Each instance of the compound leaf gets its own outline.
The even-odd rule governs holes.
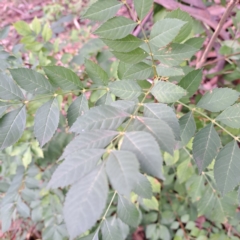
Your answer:
[[[95,168],[98,162],[105,151],[104,149],[85,149],[87,150],[82,150],[74,153],[67,157],[65,161],[58,166],[58,167],[53,174],[51,179],[48,185],[49,188],[52,188],[65,187],[78,181],[79,180]]]
[[[213,124],[208,124],[208,125],[200,130],[196,135],[193,142],[193,156],[196,163],[198,167],[199,173],[202,173],[205,169],[212,161],[216,156],[221,146],[221,141],[219,136],[215,129]]]
[[[59,121],[59,116],[60,112],[59,111],[58,101],[55,97],[41,106],[37,111],[35,116],[34,129],[34,133],[36,137],[39,142],[41,147],[50,140],[57,129]]]
[[[1,150],[17,142],[22,135],[25,128],[26,122],[26,110],[25,106],[22,107],[17,109],[6,114],[1,118],[0,119],[0,130],[1,128],[0,135],[0,150]]]
[[[73,126],[72,125],[76,120],[78,117],[82,115],[89,110],[88,103],[88,101],[85,95],[83,93],[81,96],[77,97],[74,101],[69,107],[67,113],[67,117],[69,126]]]
[[[138,177],[139,170],[139,164],[137,159],[136,156],[132,153],[128,151],[117,151],[113,150],[115,151],[111,151],[107,160],[106,166],[106,170],[111,183],[112,187],[120,193],[128,197],[133,188],[134,184]]]
[[[116,81],[109,84],[109,88],[112,93],[118,97],[128,100],[135,99],[141,95],[142,91],[140,87],[135,81],[131,80],[122,80],[120,81]]]
[[[138,24],[130,19],[120,16],[121,17],[114,17],[110,19],[101,25],[94,33],[98,35],[103,38],[112,39],[120,39],[125,37],[132,32],[135,27]]]
[[[73,240],[77,236],[83,233],[92,227],[100,217],[103,210],[106,204],[108,193],[108,183],[106,175],[104,169],[103,164],[98,167],[87,175],[79,181],[73,184],[67,194],[63,209],[64,217],[68,231],[70,236],[70,240]]]
[[[126,224],[135,228],[139,225],[141,218],[139,211],[136,206],[136,205],[131,202],[124,197],[125,196],[118,195],[118,199],[117,212],[118,217]]]
[[[232,89],[226,88],[216,88],[206,93],[200,100],[197,105],[199,107],[213,112],[217,112],[221,111],[225,109],[231,105],[237,100],[239,96],[239,92],[236,91]]]
[[[8,76],[1,73],[0,74],[0,98],[6,100],[11,100],[15,99],[20,100],[24,99],[23,93],[22,92],[15,82]]]
[[[175,102],[181,98],[182,97],[186,95],[186,91],[182,88],[172,83],[168,82],[159,81],[152,89],[151,92],[156,99],[160,102],[165,103],[170,103]]]
[[[240,127],[240,103],[236,104],[233,104],[235,105],[229,107],[222,112],[216,119],[217,120],[223,123],[232,128],[236,128],[239,129]]]
[[[122,150],[125,150],[133,152],[137,157],[140,163],[141,169],[149,175],[151,175],[155,177],[163,179],[162,168],[162,156],[158,145],[156,141],[153,136],[149,133],[145,132],[126,132],[124,135],[123,141],[121,147]]]
[[[129,114],[117,108],[107,105],[102,105],[100,106],[94,107],[90,109],[87,113],[82,116],[78,117],[77,119],[71,128],[71,131],[79,133],[81,133],[87,130],[98,129],[114,130],[118,128],[129,115]]]
[[[53,86],[58,87],[59,87],[63,90],[73,90],[78,89],[83,87],[82,83],[80,81],[79,77],[71,70],[61,66],[45,66],[47,67],[43,67],[44,71],[49,79]]]
[[[123,4],[120,2],[113,0],[101,0],[94,3],[89,7],[85,13],[84,12],[83,18],[85,18],[93,20],[105,21],[108,19],[113,17],[121,7]]]
[[[216,161],[214,167],[214,179],[215,177],[217,187],[223,195],[233,190],[233,188],[237,186],[239,184],[240,180],[240,174],[239,176],[240,166],[239,162],[240,156],[240,150],[237,143],[233,141],[224,146],[224,147],[219,153],[216,159]]]
[[[165,19],[157,21],[154,25],[153,25],[150,36],[150,43],[154,45],[159,48],[163,47],[170,43],[178,34],[180,30],[184,25],[186,22],[183,21],[178,19]]]

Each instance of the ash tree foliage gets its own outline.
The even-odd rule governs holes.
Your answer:
[[[234,129],[240,129],[240,117],[239,92],[229,88],[217,88],[205,93],[195,106],[189,100],[196,92],[201,82],[202,72],[186,66],[186,62],[201,48],[204,38],[193,37],[192,31],[193,21],[189,15],[179,9],[169,13],[162,19],[155,22],[149,33],[143,30],[142,21],[153,7],[153,0],[135,0],[132,11],[136,11],[138,17],[137,21],[121,16],[116,16],[117,11],[126,3],[114,0],[99,0],[90,6],[82,17],[99,22],[100,26],[94,32],[109,49],[111,53],[116,59],[116,72],[113,77],[94,61],[85,58],[86,77],[81,81],[75,72],[65,67],[49,65],[37,69],[19,68],[11,68],[0,74],[0,149],[8,154],[20,142],[24,140],[25,132],[30,130],[36,138],[24,154],[24,161],[18,169],[1,202],[1,211],[2,231],[8,231],[13,215],[19,214],[23,218],[31,218],[35,221],[41,221],[44,215],[44,224],[43,239],[87,239],[120,240],[127,239],[130,232],[142,223],[146,212],[152,212],[146,231],[148,239],[172,239],[174,227],[169,228],[165,206],[169,206],[167,196],[170,189],[190,196],[192,209],[199,215],[204,215],[212,221],[223,223],[229,217],[236,218],[237,194],[236,189],[240,182],[240,150],[238,145],[239,139],[234,133]],[[54,149],[66,146],[60,156],[55,159],[51,171],[41,176],[51,178],[47,185],[42,187],[41,194],[46,197],[45,205],[34,199],[34,192],[24,188],[23,183],[27,186],[31,185],[30,176],[34,176],[34,171],[31,167],[31,151],[44,149],[52,143]],[[66,111],[66,119],[62,116],[61,105],[63,97],[71,94],[77,96]],[[57,209],[57,220],[52,217],[54,210],[47,212],[46,206],[50,204],[52,208],[59,208],[59,201],[64,202],[63,209]],[[68,123],[62,135],[56,132],[62,120]],[[142,37],[137,37],[132,34],[134,29],[139,26],[142,28]],[[177,104],[184,106],[184,111],[177,116],[174,109]],[[68,137],[59,145],[54,143],[56,134],[57,138]],[[46,149],[41,159],[51,157]],[[199,121],[198,115],[204,118],[205,123]],[[222,142],[223,136],[228,136],[227,141]],[[159,215],[164,221],[157,220]],[[94,93],[97,98],[93,99]],[[173,183],[174,178],[178,179]]]

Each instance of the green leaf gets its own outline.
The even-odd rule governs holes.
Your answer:
[[[181,184],[187,181],[194,173],[195,172],[190,160],[191,159],[187,159],[177,166],[177,177],[179,184]]]
[[[240,150],[237,143],[235,141],[231,141],[233,142],[228,143],[219,153],[216,159],[216,161],[214,167],[214,177],[216,181],[217,187],[223,195],[231,191],[238,185],[240,181],[240,177],[239,173],[240,169],[239,158],[240,154]]]
[[[84,18],[90,19],[93,20],[105,21],[108,19],[113,17],[117,12],[123,4],[122,3],[115,0],[99,0],[91,5],[84,14],[83,17]]]
[[[194,135],[196,131],[196,125],[195,121],[193,117],[193,113],[192,112],[188,112],[188,113],[182,116],[179,120],[181,136],[181,141],[178,145],[179,149],[180,148],[188,144],[188,143]]]
[[[153,6],[153,0],[134,0],[134,6],[137,13],[138,18],[139,20],[143,20],[143,19],[147,14]]]
[[[45,42],[47,42],[51,39],[52,35],[52,31],[49,25],[49,23],[46,23],[43,28],[42,32],[42,36]]]
[[[28,23],[24,21],[19,21],[13,24],[13,25],[16,30],[20,35],[24,36],[31,35],[32,33],[32,32]]]
[[[98,162],[105,151],[104,149],[87,149],[85,150],[77,151],[66,158],[66,160],[62,162],[55,171],[52,176],[50,181],[48,185],[48,188],[56,188],[60,187],[62,188],[67,186],[76,182],[93,170],[95,168],[96,168]]]
[[[178,34],[179,33],[181,28],[186,24],[186,22],[176,19],[164,19],[158,21],[153,25],[150,36],[150,43],[154,45],[159,48],[163,47],[170,43],[170,42],[174,40],[174,39]]]
[[[19,198],[17,202],[17,210],[21,217],[22,216],[24,218],[28,218],[30,215],[30,210],[29,206],[25,203]]]
[[[188,92],[186,96],[182,99],[184,100],[189,98],[197,91],[200,84],[201,84],[202,78],[202,70],[198,69],[196,70],[194,70],[189,73],[182,78],[178,85],[184,89]]]
[[[77,97],[74,101],[69,107],[67,113],[67,117],[69,126],[73,126],[72,125],[76,120],[78,117],[82,115],[89,110],[88,103],[88,101],[85,95],[83,93],[81,96]]]
[[[202,173],[205,169],[212,161],[216,156],[221,146],[221,141],[219,136],[215,129],[213,124],[208,124],[208,125],[200,130],[196,135],[193,142],[193,156],[196,163],[198,167],[199,173]]]
[[[143,62],[141,62],[134,65],[133,65],[128,69],[124,73],[122,77],[122,78],[126,80],[127,79],[132,80],[130,79],[142,80],[147,79],[152,73],[152,66],[147,64]]]
[[[109,78],[106,72],[97,64],[91,61],[86,59],[85,62],[86,71],[91,80],[95,83],[99,85],[103,84],[106,85],[108,83],[109,79]]]
[[[64,150],[62,156],[58,159],[62,159],[67,157],[71,157],[72,154],[77,154],[77,152],[86,149],[94,148],[95,149],[105,148],[118,133],[119,132],[114,131],[104,130],[91,130],[93,131],[85,132],[81,133],[81,134],[73,139],[67,146]]]
[[[5,111],[6,111],[9,106],[11,106],[11,103],[5,102],[0,102],[0,119],[1,117]]]
[[[168,82],[159,81],[152,89],[151,92],[156,99],[160,102],[165,103],[170,103],[175,102],[187,94],[185,90],[182,88],[172,83]]]
[[[130,232],[129,226],[125,224],[125,223],[120,220],[122,219],[116,218],[115,220],[115,224],[119,227],[121,234],[123,238],[123,239],[127,239],[128,236]]]
[[[110,218],[112,219],[105,219],[101,228],[102,235],[104,240],[124,240],[124,239],[121,232],[119,227],[116,223],[114,219],[115,218]]]
[[[32,30],[38,35],[40,33],[41,29],[41,24],[40,20],[36,17],[35,17],[31,24]]]
[[[185,44],[172,43],[172,44],[165,48],[161,49],[156,52],[155,50],[154,53],[154,58],[158,60],[163,64],[170,66],[176,66],[182,63],[183,61],[190,60],[190,59],[198,50],[198,49],[189,45]]]
[[[72,71],[71,70],[61,66],[45,66],[47,67],[43,67],[44,71],[52,84],[56,87],[60,87],[63,90],[75,90],[76,88],[78,89],[83,87],[83,86],[78,76]]]
[[[144,50],[140,48],[137,48],[132,51],[126,52],[122,52],[112,51],[112,52],[115,56],[117,58],[122,61],[126,63],[133,64],[135,64],[141,61],[147,57],[148,55]]]
[[[115,51],[122,52],[128,52],[133,50],[137,48],[142,44],[144,43],[142,40],[136,37],[131,34],[130,34],[125,37],[120,39],[113,40],[111,39],[102,38],[101,40],[110,48]]]
[[[49,81],[44,75],[37,72],[31,69],[23,68],[20,68],[16,69],[9,69],[10,72],[13,78],[20,86],[20,87],[33,94],[42,94],[55,92]]]
[[[240,103],[234,105],[229,107],[222,112],[222,113],[215,119],[223,123],[232,128],[236,128],[239,129],[240,127]]]
[[[130,19],[120,16],[121,17],[114,17],[110,19],[106,22],[101,25],[94,33],[98,35],[103,38],[112,39],[120,39],[125,37],[132,32],[135,27],[138,24]]]
[[[0,38],[1,40],[6,38],[8,36],[10,28],[10,26],[6,26],[0,30]]]
[[[152,210],[159,211],[159,202],[153,195],[151,199],[143,199],[143,201],[144,207],[148,209],[148,210]]]
[[[190,34],[192,30],[192,26],[193,24],[191,16],[186,12],[185,12],[178,8],[178,9],[175,10],[168,13],[165,18],[178,19],[179,19],[186,22],[186,24],[182,27],[180,32],[176,37],[174,40],[176,42],[181,42],[187,38]]]
[[[123,100],[117,100],[119,101],[115,101],[111,103],[111,106],[122,109],[124,111],[130,114],[132,114],[135,108],[136,104],[137,103],[133,101]]]
[[[125,196],[118,195],[118,199],[117,212],[118,217],[125,223],[130,226],[135,228],[139,225],[141,218],[139,211],[136,206],[136,205],[131,202],[124,197]]]
[[[0,137],[0,150],[12,145],[19,140],[19,139],[22,135],[25,128],[26,122],[26,109],[24,105],[23,107],[19,108],[4,115],[0,120],[0,130],[1,128]]]
[[[149,175],[151,175],[158,178],[164,179],[162,172],[162,156],[158,145],[156,141],[152,135],[146,132],[126,132],[124,135],[123,141],[121,147],[122,150],[125,150],[133,152],[137,157],[140,163],[141,169]]]
[[[135,81],[131,80],[123,80],[119,81],[115,81],[110,83],[109,86],[110,91],[115,95],[120,98],[128,100],[135,99],[141,95],[142,91],[140,87]]]
[[[173,76],[177,76],[184,75],[184,73],[182,69],[180,68],[168,66],[163,64],[158,64],[160,65],[157,65],[156,69],[159,76],[169,77]]]
[[[172,130],[174,134],[176,140],[180,140],[180,128],[177,117],[173,110],[174,109],[170,107],[165,104],[157,103],[148,103],[144,104],[144,117],[160,119],[167,123]]]
[[[83,233],[91,228],[96,222],[99,219],[106,204],[108,193],[108,183],[106,175],[104,169],[103,165],[101,165],[91,172],[79,181],[72,185],[70,189],[67,194],[63,209],[64,217],[69,234],[71,240],[73,240],[77,236]]]
[[[51,139],[57,129],[59,121],[59,110],[58,101],[55,97],[41,106],[37,111],[35,115],[34,130],[34,134],[39,142],[39,143],[41,147]]]
[[[93,107],[82,116],[78,117],[78,118],[73,125],[70,130],[77,133],[81,133],[87,130],[98,129],[114,130],[118,128],[129,115],[129,114],[121,110],[111,106],[106,105],[102,105],[102,106]]]
[[[96,106],[105,105],[111,105],[111,104],[113,101],[112,97],[110,92],[106,92],[103,96],[98,99],[95,104]]]
[[[239,92],[236,91],[228,88],[216,88],[206,93],[200,100],[197,105],[199,107],[213,112],[217,112],[221,111],[225,109],[234,103],[239,97]]]
[[[174,135],[171,128],[163,121],[159,119],[155,119],[143,117],[139,117],[137,116],[134,121],[132,126],[133,130],[138,131],[145,131],[151,133],[156,139],[160,146],[161,150],[169,152],[171,154],[173,154],[173,151],[175,143],[174,139]]]
[[[183,43],[186,45],[188,45],[195,48],[199,50],[202,46],[205,39],[201,37],[192,37],[194,38],[189,38],[188,40]]]
[[[24,99],[23,93],[22,93],[20,89],[11,78],[4,74],[0,73],[0,98],[6,100],[11,100],[15,99],[20,100]]]
[[[117,73],[117,75],[119,79],[123,79],[123,76],[126,71],[131,68],[132,64],[128,64],[123,62],[124,61],[119,61]]]
[[[128,197],[133,188],[134,184],[134,183],[138,178],[139,168],[139,164],[137,159],[134,154],[128,151],[117,151],[113,150],[115,151],[111,151],[107,160],[106,166],[106,170],[112,186],[116,191]]]
[[[152,187],[148,179],[143,175],[139,173],[138,176],[137,182],[136,180],[133,187],[133,190],[135,193],[143,198],[151,199],[153,194],[152,191]]]

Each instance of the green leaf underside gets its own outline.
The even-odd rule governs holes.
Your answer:
[[[83,132],[78,136],[71,141],[64,150],[62,156],[58,159],[62,159],[67,157],[71,157],[72,154],[77,154],[79,150],[80,151],[84,150],[85,149],[92,149],[90,148],[96,149],[105,148],[118,133],[119,132],[114,131],[104,130],[91,130],[93,131],[89,131]]]
[[[232,128],[240,128],[240,103],[239,103],[232,106],[231,106],[223,111],[216,119],[217,120],[223,123]]]
[[[112,219],[105,219],[101,228],[102,236],[104,240],[116,240],[114,239],[120,240],[124,240],[121,230],[119,226],[114,218],[110,218]]]
[[[78,151],[74,153],[67,157],[64,162],[60,164],[53,174],[51,179],[48,185],[49,188],[52,188],[65,187],[76,182],[93,170],[96,166],[101,157],[105,151],[104,149],[87,149],[79,151]]]
[[[178,147],[180,147],[180,148],[186,145],[191,139],[194,135],[196,131],[196,124],[194,119],[193,116],[192,112],[189,112],[183,116],[179,119],[180,128],[181,136],[181,141],[182,142],[178,143]]]
[[[117,74],[118,78],[122,80],[123,78],[124,80],[123,76],[126,71],[131,68],[132,64],[130,64],[132,63],[128,64],[122,61],[119,61],[117,72]]]
[[[113,150],[115,151],[111,151],[107,160],[106,166],[106,170],[112,186],[116,191],[128,197],[129,197],[131,191],[132,191],[134,184],[138,177],[139,170],[139,164],[137,159],[134,154],[128,151],[117,151]]]
[[[130,34],[125,37],[120,39],[113,40],[111,39],[102,38],[101,40],[111,49],[118,52],[128,52],[133,50],[137,48],[144,43],[142,40]]]
[[[121,16],[119,17],[114,17],[110,19],[106,22],[101,25],[94,33],[98,35],[103,38],[112,39],[120,39],[125,37],[131,33],[136,26],[138,24],[130,19]]]
[[[88,103],[88,101],[85,95],[83,93],[82,95],[76,98],[69,107],[67,113],[67,117],[69,126],[73,126],[72,125],[76,120],[78,117],[82,115],[89,110]]]
[[[110,106],[107,105],[103,106],[93,107],[82,116],[78,117],[74,124],[73,125],[70,130],[77,133],[81,133],[88,130],[97,129],[116,130],[123,122],[129,115],[129,114],[117,108]]]
[[[34,129],[34,134],[39,142],[41,147],[47,143],[50,140],[57,129],[59,121],[59,117],[60,113],[59,110],[58,101],[55,97],[53,99],[47,102],[40,107],[37,111],[35,116]]]
[[[166,151],[171,154],[173,154],[173,149],[175,144],[174,135],[171,128],[163,121],[159,119],[155,119],[143,117],[136,117],[133,123],[132,127],[134,131],[145,131],[150,133],[154,136],[158,143],[161,149],[161,150]]]
[[[154,52],[154,58],[159,60],[163,64],[170,66],[176,66],[182,63],[183,61],[190,60],[190,59],[199,49],[193,47],[189,45],[185,44],[172,43],[169,47],[162,49],[161,49],[156,52]]]
[[[223,195],[231,191],[239,184],[240,180],[240,174],[239,176],[240,167],[239,163],[240,159],[240,150],[237,143],[235,141],[231,141],[233,142],[228,143],[219,153],[216,159],[216,161],[214,167],[214,177],[216,181],[217,187]]]
[[[19,69],[11,69],[9,70],[13,78],[18,84],[20,87],[33,94],[43,94],[55,92],[49,81],[44,75],[37,72],[31,69],[21,68],[17,68]]]
[[[165,103],[170,103],[175,102],[181,98],[182,97],[186,95],[186,91],[182,88],[174,84],[173,83],[160,81],[152,88],[151,92],[156,99],[160,102]]]
[[[140,173],[138,175],[138,179],[134,182],[133,191],[138,195],[142,197],[147,199],[151,199],[152,197],[152,188],[151,184],[147,178],[148,177],[146,177]]]
[[[193,142],[193,156],[196,163],[198,167],[199,173],[202,173],[205,169],[212,161],[216,156],[221,146],[221,141],[219,136],[215,129],[213,124],[208,124],[208,125],[200,130],[196,135]]]
[[[109,84],[109,88],[112,93],[116,96],[122,98],[120,99],[132,100],[130,99],[135,99],[141,95],[142,91],[140,87],[135,81],[131,80],[123,80],[119,81],[116,81]]]
[[[136,64],[131,66],[123,75],[122,78],[126,80],[127,79],[132,80],[130,79],[142,80],[147,79],[152,73],[152,66],[147,64],[143,62],[140,62]]]
[[[239,96],[239,92],[236,91],[228,88],[216,88],[206,93],[200,100],[197,105],[199,107],[213,112],[217,112],[221,111],[225,109],[231,105],[237,100]]]
[[[168,66],[163,64],[158,64],[160,65],[157,65],[156,69],[159,76],[171,77],[172,76],[179,76],[184,75],[184,73],[182,69],[181,68],[173,67]]]
[[[124,134],[123,143],[122,141],[121,149],[124,150],[130,151],[134,153],[138,159],[140,163],[141,169],[149,175],[151,175],[155,177],[163,179],[164,178],[162,172],[162,158],[160,150],[158,145],[155,139],[150,133],[144,132],[128,132]]]
[[[177,10],[172,11],[167,14],[165,18],[170,19],[168,18],[174,19],[178,19],[186,22],[186,24],[182,27],[180,32],[176,38],[175,37],[174,42],[181,42],[187,38],[190,34],[192,30],[192,19],[190,15],[186,12],[179,9],[175,9]]]
[[[6,111],[9,106],[11,106],[11,103],[4,102],[0,102],[0,119],[1,117],[5,111]]]
[[[140,48],[136,48],[135,50],[127,52],[122,52],[112,51],[113,55],[120,60],[126,63],[132,64],[136,64],[136,63],[140,62],[147,57],[148,57],[148,55],[145,51]]]
[[[147,14],[153,6],[153,0],[134,0],[134,6],[137,13],[138,18],[139,20],[143,20],[143,19]]]
[[[180,135],[180,128],[177,117],[172,108],[166,105],[167,104],[155,103],[148,103],[144,104],[144,117],[160,119],[167,123],[172,130],[174,134],[176,140],[181,140]]]
[[[120,195],[118,195],[117,216],[122,220],[122,221],[130,226],[135,228],[138,227],[138,226],[140,222],[140,215],[139,211],[136,206],[136,205],[131,202],[124,197]]]
[[[100,217],[106,204],[108,192],[108,184],[106,175],[102,164],[79,181],[73,184],[67,194],[63,209],[64,217],[68,231],[70,236],[70,240],[72,240],[78,235],[82,234],[93,226]]]
[[[153,25],[150,36],[150,43],[154,45],[159,48],[163,47],[170,43],[178,34],[180,30],[182,27],[186,22],[176,19],[164,19],[158,21]]]
[[[114,0],[101,0],[94,3],[89,7],[85,13],[84,12],[83,18],[87,18],[93,20],[105,21],[108,19],[113,17],[121,7],[123,4]]]
[[[0,135],[0,150],[1,150],[17,142],[22,135],[25,128],[26,122],[26,110],[25,106],[22,107],[17,109],[6,114],[1,118],[0,119],[0,130],[1,128]]]
[[[134,111],[136,104],[135,102],[127,100],[117,100],[119,101],[115,101],[111,103],[111,106],[122,109],[124,111],[130,114],[132,114]]]
[[[106,72],[97,64],[91,61],[86,59],[85,61],[85,65],[86,71],[91,80],[95,83],[101,85],[106,85],[108,81],[109,78]]]
[[[6,100],[11,100],[15,99],[20,100],[24,99],[23,93],[22,93],[20,89],[9,76],[5,75],[1,73],[0,74],[0,98]]]
[[[83,87],[82,83],[80,81],[79,77],[71,70],[61,66],[45,66],[47,67],[43,67],[44,71],[52,84],[55,87],[59,87],[64,90],[73,90],[78,89]]]
[[[197,91],[200,84],[201,84],[202,78],[202,71],[199,69],[192,71],[182,78],[178,85],[187,91],[187,95],[183,98],[186,99],[188,99],[190,97]]]
[[[95,106],[106,105],[111,105],[111,104],[113,101],[112,97],[110,92],[108,92],[106,93],[96,101]]]

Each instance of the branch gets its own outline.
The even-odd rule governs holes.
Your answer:
[[[223,26],[226,21],[227,17],[229,16],[233,9],[236,4],[237,4],[238,0],[231,0],[231,1],[228,5],[225,12],[222,17],[212,37],[209,42],[209,43],[206,48],[201,58],[196,67],[197,68],[201,68],[203,65],[207,57],[207,56],[213,45]]]

